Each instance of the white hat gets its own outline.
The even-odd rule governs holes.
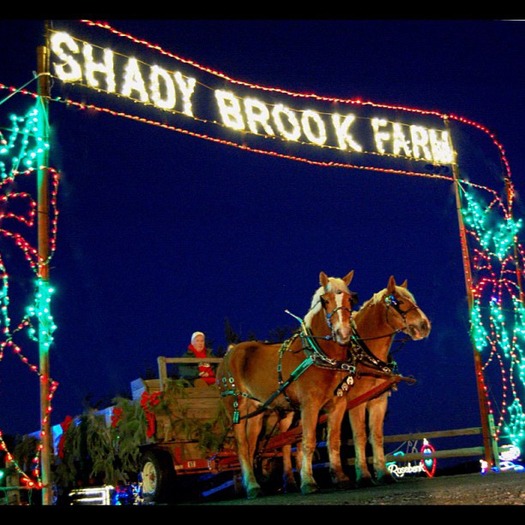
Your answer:
[[[200,335],[201,336],[205,338],[205,334],[203,332],[197,331],[193,333],[191,337],[191,343],[193,344],[196,337]]]

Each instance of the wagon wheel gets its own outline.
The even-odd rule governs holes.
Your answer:
[[[148,450],[143,455],[141,459],[142,496],[145,503],[169,503],[175,479],[175,474],[169,453],[162,451],[156,451]]]

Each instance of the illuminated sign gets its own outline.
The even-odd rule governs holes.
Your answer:
[[[493,466],[492,471],[512,471],[521,472],[525,471],[525,467],[520,463],[514,462],[520,459],[521,451],[517,446],[510,444],[506,445],[502,445],[499,449],[499,466]],[[488,464],[484,459],[480,459],[481,469],[482,475],[486,474],[489,470]]]
[[[155,57],[155,63],[144,62],[152,58],[141,59],[82,40],[65,31],[53,31],[50,38],[51,73],[68,86],[91,88],[108,103],[107,96],[119,97],[123,104],[133,103],[133,112],[140,113],[138,106],[145,108],[164,122],[186,129],[205,138],[235,142],[241,147],[248,149],[270,145],[270,150],[293,155],[299,153],[309,158],[351,163],[363,167],[385,164],[406,169],[406,163],[416,162],[442,166],[452,164],[455,160],[451,137],[441,118],[429,126],[430,117],[407,113],[394,119],[391,110],[354,103],[349,112],[344,104],[336,104],[320,97],[307,101],[286,91],[256,86],[237,81],[167,53]]]
[[[405,466],[400,466],[394,461],[387,462],[387,470],[397,479],[404,477],[407,474],[416,474],[423,473],[430,477],[434,476],[436,469],[436,459],[430,455],[436,452],[434,448],[426,438],[423,439],[423,444],[419,450],[417,448],[417,441],[414,442],[410,441],[407,442],[407,453],[419,453],[424,455],[427,454],[428,458],[423,458],[418,462],[413,463],[408,461]],[[397,451],[392,455],[398,457],[399,461],[403,461],[404,451]]]

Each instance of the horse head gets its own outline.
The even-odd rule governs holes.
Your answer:
[[[407,279],[401,285],[397,285],[393,276],[391,276],[387,286],[386,291],[383,296],[383,300],[386,307],[386,316],[387,322],[394,330],[402,332],[410,336],[412,340],[420,340],[429,336],[431,329],[431,323],[423,311],[419,308],[414,297],[407,287]]]
[[[321,270],[319,278],[320,282],[320,287],[315,293],[312,299],[310,310],[305,317],[305,325],[317,334],[320,330],[323,334],[328,330],[333,340],[341,345],[345,345],[349,343],[352,332],[352,307],[357,301],[356,294],[349,289],[348,287],[353,278],[354,272],[352,269],[344,278],[328,277],[326,273]],[[321,312],[324,312],[324,321],[319,321]]]

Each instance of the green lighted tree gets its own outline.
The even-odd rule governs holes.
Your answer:
[[[486,203],[473,187],[467,191],[463,186],[462,190],[464,222],[472,251],[471,261],[473,273],[472,293],[473,303],[470,314],[470,331],[475,350],[481,354],[485,379],[488,386],[486,394],[490,409],[494,417],[497,438],[507,440],[522,450],[525,438],[525,418],[523,407],[525,388],[525,314],[522,288],[524,252],[517,239],[523,224],[522,219],[515,220],[500,198],[493,192],[491,202]]]
[[[45,142],[41,133],[43,121],[47,120],[47,112],[38,100],[23,116],[11,115],[9,127],[0,129],[0,327],[2,335],[0,341],[0,361],[11,351],[39,380],[39,367],[30,360],[30,345],[41,346],[47,351],[53,342],[53,334],[56,328],[52,315],[51,302],[53,288],[38,277],[41,266],[50,262],[41,260],[38,249],[37,214],[37,203],[34,196],[37,185],[38,160],[43,150],[49,149],[49,144]],[[56,244],[58,173],[50,167],[46,167],[51,175],[51,193],[49,201],[50,224],[49,247],[49,260],[54,255]],[[37,448],[32,476],[28,475],[18,466],[23,481],[30,486],[41,486],[37,457],[41,449]],[[52,378],[46,378],[49,382],[49,398],[45,418],[51,411],[51,400],[58,385]],[[5,450],[10,460],[15,460],[8,450],[0,431],[0,449]],[[11,279],[11,272],[16,274],[16,279]]]

